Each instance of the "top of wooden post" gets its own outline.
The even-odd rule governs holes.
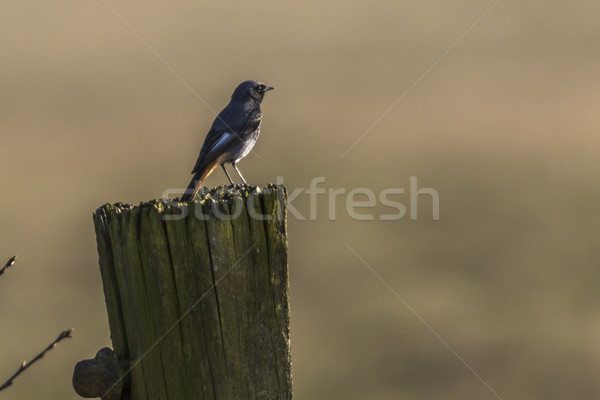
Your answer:
[[[240,184],[232,186],[205,187],[201,188],[194,200],[189,202],[180,202],[179,198],[173,199],[165,198],[149,200],[138,204],[129,204],[121,202],[111,203],[107,203],[98,208],[94,214],[97,218],[100,213],[109,214],[114,212],[118,213],[148,208],[155,208],[159,212],[164,212],[170,215],[167,219],[177,219],[178,215],[184,218],[190,214],[184,209],[193,205],[216,205],[220,202],[235,204],[236,201],[243,201],[244,203],[257,201],[257,204],[265,204],[265,199],[279,198],[282,204],[287,198],[287,189],[282,185],[278,185],[270,183],[265,187],[253,186],[248,186]],[[263,213],[250,213],[250,217],[261,219],[277,218],[279,220],[286,220],[286,211],[283,206],[277,213],[270,217]],[[202,219],[209,216],[200,212],[196,216]],[[216,207],[216,218],[221,215]],[[176,210],[182,210],[181,215]],[[227,219],[231,219],[231,215]],[[233,215],[235,218],[235,211]]]

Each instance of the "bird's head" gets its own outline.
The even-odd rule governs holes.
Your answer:
[[[265,93],[266,92],[275,88],[273,87],[267,86],[263,83],[258,81],[252,80],[247,80],[249,81],[242,82],[235,90],[232,96],[233,101],[244,101],[252,100],[259,104],[261,103]]]

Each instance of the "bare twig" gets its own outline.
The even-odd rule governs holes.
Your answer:
[[[0,269],[0,275],[2,275],[5,271],[5,270],[13,265],[17,257],[16,255],[12,257],[7,261],[7,263],[1,268]]]
[[[43,357],[45,353],[52,349],[62,340],[66,338],[70,338],[73,331],[72,328],[61,332],[59,336],[52,343],[36,356],[28,362],[24,361],[17,371],[0,387],[0,391],[12,385],[16,377],[19,375],[34,363]]]

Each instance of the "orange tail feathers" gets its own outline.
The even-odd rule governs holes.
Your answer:
[[[203,182],[214,170],[218,166],[218,162],[211,162],[203,168],[199,168],[194,175],[192,179],[184,193],[181,198],[180,202],[189,202],[193,200],[197,194],[200,189]]]

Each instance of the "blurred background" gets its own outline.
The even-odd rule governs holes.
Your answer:
[[[264,186],[282,176],[287,189],[307,188],[315,177],[325,177],[324,189],[368,188],[376,194],[387,188],[409,188],[410,177],[440,193],[440,220],[432,219],[430,197],[420,196],[418,220],[380,221],[379,216],[395,211],[383,205],[358,213],[372,213],[374,221],[354,221],[345,211],[346,195],[338,196],[336,219],[328,218],[329,196],[318,197],[315,221],[289,217],[289,239],[293,374],[296,399],[542,399],[593,398],[600,389],[599,207],[600,93],[600,3],[594,2],[534,1],[431,1],[256,1],[252,2],[76,1],[7,0],[0,7],[0,183],[0,263],[18,253],[17,264],[0,277],[0,381],[53,340],[62,329],[75,327],[75,338],[64,341],[2,394],[7,399],[79,399],[70,386],[73,365],[110,343],[91,215],[104,202],[137,202],[161,197],[165,190],[185,187],[207,130],[239,82],[255,78],[277,87],[263,101],[264,126],[256,150],[239,164],[248,182]],[[293,204],[305,217],[309,215],[309,196],[301,193]],[[228,182],[222,171],[216,171],[205,183],[213,187]],[[482,379],[478,379],[425,325],[421,319]],[[368,269],[375,271],[397,293],[397,297]],[[408,206],[409,195],[389,197]]]

